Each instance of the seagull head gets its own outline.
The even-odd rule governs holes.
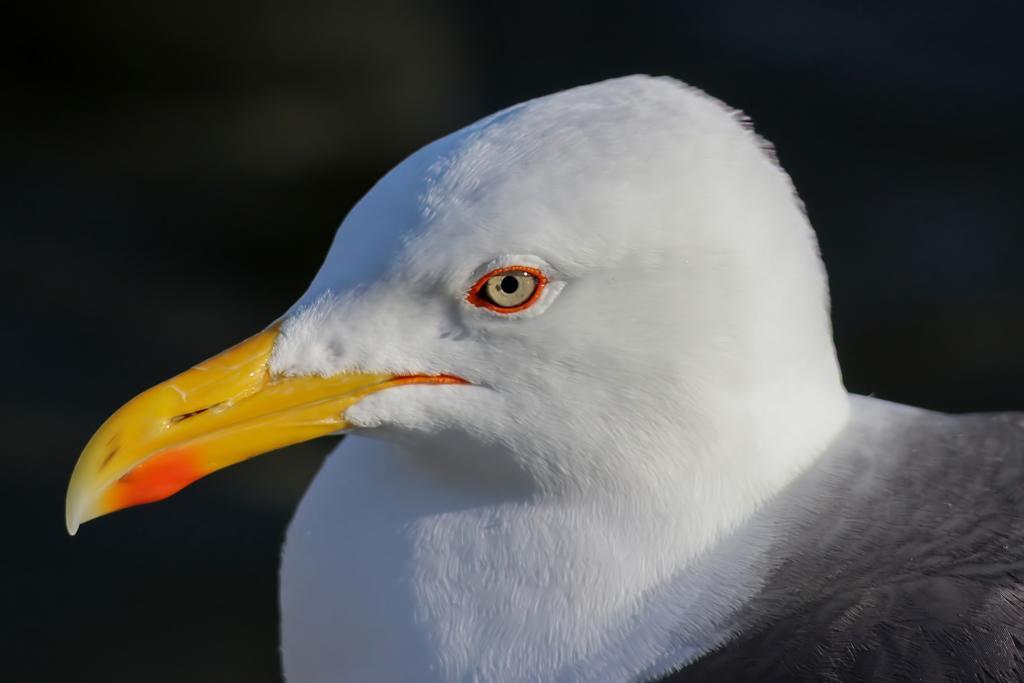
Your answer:
[[[811,228],[788,178],[741,116],[705,94],[668,79],[628,77],[571,90],[512,107],[426,146],[383,177],[345,218],[321,269],[302,299],[265,331],[136,397],[113,415],[88,443],[74,470],[67,495],[67,528],[115,510],[164,498],[211,472],[264,452],[327,434],[349,432],[396,441],[423,466],[425,474],[506,497],[690,497],[712,507],[767,496],[807,464],[845,420],[846,401],[831,339],[826,278]]]

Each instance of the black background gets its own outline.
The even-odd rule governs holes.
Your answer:
[[[101,421],[131,395],[250,334],[274,319],[305,289],[345,212],[379,175],[416,148],[497,108],[573,85],[635,72],[672,74],[748,112],[792,175],[818,232],[831,277],[836,339],[848,387],[853,391],[949,411],[1024,408],[1022,162],[1024,4],[1017,2],[650,2],[328,2],[94,0],[6,5],[1,19],[0,260],[5,301],[0,324],[0,495],[4,508],[0,569],[0,675],[6,680],[278,681],[276,575],[283,526],[332,440],[288,449],[205,479],[167,502],[103,518],[69,539],[63,530],[63,495],[78,451]]]

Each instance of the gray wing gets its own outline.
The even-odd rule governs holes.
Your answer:
[[[826,492],[794,532],[764,589],[743,609],[735,625],[738,636],[664,681],[1023,681],[1024,673],[1024,415],[947,416],[915,410],[866,437],[864,429],[843,473],[812,471],[798,485]]]

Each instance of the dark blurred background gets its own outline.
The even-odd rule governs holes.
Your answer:
[[[332,440],[325,440],[252,461],[198,483],[170,501],[101,519],[70,540],[63,530],[63,496],[72,465],[92,431],[126,398],[261,328],[285,310],[311,279],[342,216],[376,178],[414,149],[499,107],[578,84],[635,72],[673,75],[746,111],[777,150],[808,206],[831,275],[837,345],[850,390],[943,410],[1024,409],[1022,159],[1024,2],[743,2],[715,0],[670,3],[329,1],[96,0],[5,5],[1,31],[0,273],[3,281],[0,497],[6,509],[0,569],[0,676],[10,681],[278,681],[276,574],[283,527]]]

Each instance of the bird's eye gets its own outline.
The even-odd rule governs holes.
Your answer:
[[[483,277],[473,286],[467,298],[470,303],[503,313],[513,313],[529,307],[538,299],[547,280],[543,273],[535,268],[522,266],[511,266],[494,270]]]

